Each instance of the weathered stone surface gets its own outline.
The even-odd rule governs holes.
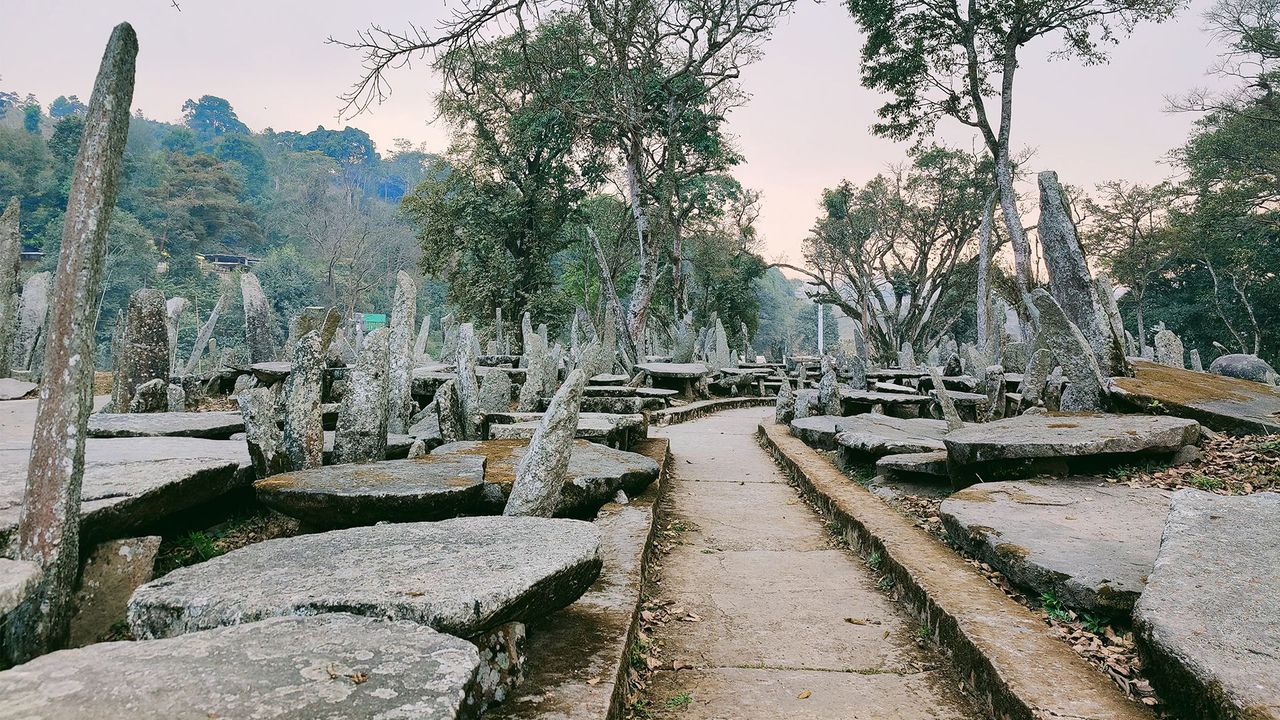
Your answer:
[[[948,477],[947,464],[947,454],[945,450],[927,452],[885,455],[877,460],[875,466],[877,474],[883,475],[892,480],[903,480],[914,481],[923,477],[936,478],[944,478]]]
[[[98,539],[123,536],[178,511],[200,504],[249,483],[249,459],[244,442],[173,437],[160,441],[150,438],[93,439],[86,442],[84,472],[80,506],[82,535]],[[25,443],[0,443],[0,548],[8,543],[17,524],[27,469],[29,446]]]
[[[853,422],[845,423],[846,417],[835,415],[812,415],[794,419],[789,423],[789,429],[792,435],[799,438],[812,448],[823,450],[833,450],[837,448],[836,437],[846,426],[852,426],[861,422],[855,419],[862,416],[851,416],[847,419]]]
[[[464,437],[469,439],[479,437],[479,419],[482,412],[480,408],[480,388],[476,372],[477,364],[477,355],[475,351],[477,341],[473,325],[467,322],[459,327],[455,372],[455,382],[458,396],[460,417]]]
[[[1275,530],[1280,526],[1280,494],[1264,493],[1240,497],[1228,497],[1184,489],[1174,495],[1154,567],[1134,614],[1146,672],[1168,706],[1184,717],[1227,719],[1280,718],[1280,625],[1280,547]]]
[[[290,461],[284,447],[284,435],[280,429],[275,395],[267,388],[254,388],[240,393],[237,398],[244,426],[245,439],[249,455],[252,459],[256,476],[262,478],[292,469]]]
[[[881,407],[885,412],[895,414],[918,414],[920,409],[929,405],[934,401],[928,396],[853,390],[849,388],[840,387],[840,397],[843,414],[850,415],[867,413]]]
[[[278,616],[355,610],[371,616],[407,619],[466,638],[510,621],[527,621],[566,606],[586,590],[600,571],[598,530],[588,522],[562,519],[493,516],[461,518],[429,523],[401,523],[349,529],[264,541],[176,571],[137,590],[129,606],[129,625],[137,638],[164,637]]]
[[[821,377],[817,390],[817,406],[816,411],[824,415],[843,415],[839,384],[836,374],[834,357],[827,355],[822,357],[821,366]]]
[[[1111,397],[1140,411],[1145,410],[1157,401],[1163,412],[1194,419],[1213,430],[1235,433],[1280,433],[1280,388],[1240,379],[1173,368],[1145,361],[1133,361],[1135,376],[1112,378]]]
[[[1221,356],[1211,362],[1209,371],[1216,374],[1271,385],[1277,384],[1278,377],[1276,371],[1267,363],[1254,354],[1230,354]]]
[[[647,423],[644,415],[617,415],[580,412],[578,418],[576,437],[597,442],[620,449],[629,449],[635,440],[645,437],[647,433]],[[489,439],[530,439],[540,423],[540,413],[489,414]]]
[[[1164,329],[1156,333],[1154,338],[1155,360],[1160,364],[1181,369],[1186,368],[1184,347],[1181,340],[1171,331]]]
[[[168,375],[178,374],[177,363],[177,352],[179,327],[181,316],[189,305],[188,299],[181,297],[176,297],[166,300],[166,327],[168,339],[169,355],[170,362]]]
[[[386,455],[386,440],[388,432],[388,374],[389,330],[380,328],[367,335],[357,364],[350,374],[351,381],[340,410],[334,448],[336,464],[382,460]]]
[[[510,410],[513,385],[508,374],[501,372],[491,372],[486,374],[481,382],[478,403],[478,412],[482,413],[497,412],[505,412]]]
[[[586,382],[586,373],[577,368],[569,376],[564,385],[552,398],[529,443],[528,450],[516,466],[514,483],[503,515],[550,517],[558,508],[577,429],[583,388]]]
[[[164,294],[159,290],[143,288],[134,292],[130,297],[126,313],[125,327],[120,349],[121,355],[115,358],[116,370],[114,381],[119,386],[113,393],[117,412],[160,412],[159,406],[148,410],[155,403],[145,403],[137,410],[133,409],[133,399],[142,384],[158,380],[167,385],[170,370],[168,319]]]
[[[79,511],[81,507],[87,420],[91,410],[97,308],[101,294],[109,228],[119,186],[133,94],[137,39],[132,27],[123,22],[114,28],[101,62],[82,127],[81,136],[68,190],[57,266],[58,280],[48,301],[47,340],[41,352],[42,384],[24,480],[23,509],[13,553],[17,559],[38,562],[44,576],[30,600],[15,610],[0,629],[5,638],[0,643],[8,661],[21,662],[57,646],[65,638],[71,594],[79,564]]]
[[[935,366],[930,366],[929,370],[933,385],[932,393],[938,404],[949,429],[954,430],[963,427],[963,423],[941,373],[941,369]]]
[[[1049,280],[1050,293],[1067,318],[1079,331],[1086,340],[1102,373],[1108,375],[1126,375],[1122,338],[1113,337],[1109,322],[1100,308],[1096,290],[1069,208],[1055,172],[1045,171],[1038,175],[1041,213],[1038,227]],[[1067,359],[1060,356],[1058,361],[1066,366]]]
[[[0,218],[0,378],[7,378],[11,372],[12,343],[16,328],[19,291],[19,274],[21,250],[21,237],[19,221],[20,209],[20,201],[18,195],[13,195]]]
[[[778,389],[775,410],[775,423],[789,424],[796,416],[796,398],[788,378],[782,373],[780,380],[781,384]]]
[[[169,409],[169,383],[160,377],[142,383],[136,386],[128,407],[128,413],[149,413],[164,412]]]
[[[416,309],[417,287],[410,275],[402,270],[397,273],[391,316],[389,323],[388,350],[388,431],[394,433],[404,433],[408,426],[408,419],[416,408],[412,406],[412,382],[414,330]]]
[[[22,399],[32,394],[39,386],[35,383],[9,378],[0,378],[0,401]]]
[[[1042,414],[1021,416],[988,423],[969,426],[946,435],[945,444],[954,464],[967,465],[997,461],[1054,458],[1084,458],[1097,456],[1146,455],[1173,454],[1185,446],[1198,444],[1200,424],[1192,420],[1165,416],[1124,415],[1058,415]]]
[[[504,624],[470,639],[480,652],[480,668],[477,674],[477,706],[487,707],[501,704],[523,683],[526,669],[526,624],[518,622]]]
[[[982,483],[957,492],[942,502],[940,516],[951,538],[971,554],[1005,574],[1010,581],[1034,595],[1050,593],[1068,607],[1107,617],[1127,615],[1141,592],[1154,563],[1171,496],[1167,491],[1107,484],[1095,478],[1062,478],[1045,482],[1032,480]]]
[[[619,490],[631,495],[639,493],[658,477],[659,468],[656,462],[641,454],[619,450],[585,440],[574,440],[561,495],[553,515],[580,517],[587,516],[614,498]],[[522,440],[489,440],[449,443],[432,450],[432,455],[478,455],[485,458],[485,482],[495,488],[499,507],[504,505],[514,483],[516,467],[526,454],[528,443]]]
[[[21,561],[0,557],[0,617],[4,616],[22,602],[39,581],[41,576],[40,566],[34,562]]]
[[[863,462],[891,454],[921,453],[944,449],[943,438],[949,432],[945,421],[918,418],[906,419],[876,414],[863,414],[846,418],[835,440],[840,447],[840,458],[846,462]]]
[[[104,636],[116,622],[124,618],[128,600],[136,588],[153,579],[154,565],[162,540],[158,535],[103,542],[93,549],[84,564],[74,604],[75,612],[71,622],[69,646],[78,647],[95,642]]]
[[[526,378],[520,387],[517,409],[523,412],[536,411],[538,399],[545,392],[544,383],[550,363],[550,358],[548,350],[540,335],[531,332],[525,340],[523,365],[527,368]]]
[[[415,364],[431,362],[431,359],[427,352],[427,347],[430,336],[432,319],[429,313],[423,316],[414,344],[413,359]]]
[[[1031,355],[1019,386],[1019,390],[1022,396],[1022,404],[1028,406],[1034,406],[1040,403],[1045,391],[1045,385],[1055,365],[1052,352],[1046,348],[1039,348]]]
[[[227,440],[235,433],[244,432],[244,422],[240,413],[233,411],[214,412],[168,412],[140,415],[124,413],[96,413],[89,416],[88,437],[95,438],[145,437],[185,437]]]
[[[901,347],[898,354],[898,367],[907,370],[912,370],[916,369],[916,363],[913,349],[909,342],[904,342]]]
[[[697,379],[706,375],[710,372],[706,364],[700,363],[640,363],[635,365],[636,369],[656,378]]]
[[[64,720],[138,719],[272,718],[302,720],[342,720],[350,718],[471,718],[480,659],[475,645],[411,622],[360,617],[340,612],[315,616],[279,618],[160,640],[106,643],[51,654],[0,674],[0,694],[7,699],[0,711],[2,718],[56,718]]]
[[[240,277],[245,327],[245,336],[251,363],[269,362],[274,360],[275,350],[271,334],[271,319],[270,306],[257,277],[251,272],[243,272]]]
[[[987,422],[1004,417],[1006,389],[1005,371],[1002,365],[990,365],[984,371],[982,383],[985,390],[987,401],[984,418]]]
[[[326,362],[326,357],[319,331],[310,331],[303,335],[293,347],[293,367],[284,384],[283,448],[291,470],[299,470],[321,466],[323,461],[324,435],[321,405],[322,386]]]
[[[452,457],[431,456],[383,462],[335,465],[282,474],[260,480],[255,485],[258,497],[267,506],[316,528],[342,528],[384,522],[409,522],[439,520],[478,510],[482,497],[485,467],[483,457],[467,455]]]
[[[1190,369],[1199,372],[1205,372],[1199,351],[1194,348],[1189,351],[1190,361]]]
[[[1036,349],[1047,349],[1062,368],[1068,383],[1060,401],[1060,409],[1070,412],[1099,412],[1104,406],[1103,394],[1106,383],[1102,370],[1087,338],[1070,320],[1060,305],[1043,289],[1037,288],[1031,292],[1028,298],[1028,306],[1034,309],[1037,319]]]
[[[49,297],[53,276],[48,271],[32,274],[24,283],[18,309],[17,330],[13,338],[13,347],[10,359],[12,369],[23,369],[34,370],[40,363],[38,348],[45,331],[45,326],[49,308]]]

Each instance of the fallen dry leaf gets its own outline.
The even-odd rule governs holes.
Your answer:
[[[797,698],[802,700],[807,699],[811,696],[811,691],[805,690],[797,695]]]

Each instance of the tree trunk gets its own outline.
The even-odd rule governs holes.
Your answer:
[[[984,206],[984,214],[980,226],[977,277],[976,321],[977,327],[977,350],[985,357],[990,343],[992,331],[990,314],[991,306],[991,292],[990,279],[992,218],[998,192],[993,190]]]
[[[107,233],[118,190],[133,93],[137,40],[132,28],[124,22],[113,29],[96,78],[69,191],[60,253],[49,308],[43,366],[44,370],[15,545],[17,559],[37,563],[44,572],[39,583],[10,617],[3,644],[11,662],[22,662],[59,647],[65,640],[72,610],[71,601],[79,569],[79,532],[85,437],[92,399],[94,341],[93,306],[100,289],[107,246]]]

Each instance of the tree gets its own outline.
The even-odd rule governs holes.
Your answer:
[[[1159,22],[1171,17],[1184,0],[1030,0],[1010,4],[1001,0],[967,0],[961,3],[936,3],[925,0],[846,0],[848,9],[868,39],[862,50],[862,82],[866,87],[887,92],[893,97],[877,111],[882,121],[872,126],[874,133],[897,140],[930,138],[938,120],[947,116],[979,132],[992,159],[1005,230],[1012,243],[1019,292],[1030,290],[1031,256],[1028,242],[1017,208],[1011,154],[1014,83],[1022,49],[1042,37],[1059,37],[1059,55],[1074,56],[1088,65],[1107,61],[1106,47],[1144,20]],[[999,105],[988,105],[993,94]]]
[[[346,98],[348,111],[358,112],[387,97],[390,71],[428,53],[439,55],[472,47],[506,27],[530,28],[549,18],[575,17],[583,31],[581,38],[564,37],[578,46],[586,59],[582,91],[561,105],[563,111],[591,124],[621,162],[619,184],[631,208],[639,265],[618,329],[630,354],[642,343],[664,260],[679,256],[679,222],[667,222],[664,228],[653,214],[654,206],[678,210],[684,203],[678,200],[680,170],[696,149],[692,143],[702,132],[687,132],[690,109],[700,109],[713,118],[733,106],[734,85],[744,66],[756,58],[759,46],[782,15],[789,11],[795,0],[519,0],[509,3],[485,0],[468,0],[436,34],[414,26],[405,34],[374,27],[360,33],[355,41],[338,43],[364,53],[366,70]],[[446,86],[457,80],[446,73]]]
[[[229,101],[216,96],[205,95],[196,100],[187,100],[183,105],[183,121],[203,141],[231,134],[249,134],[249,129],[237,116]]]
[[[167,171],[160,185],[150,193],[156,208],[157,250],[169,257],[169,271],[179,275],[195,273],[197,252],[209,251],[224,245],[247,250],[261,241],[261,233],[251,207],[240,201],[240,185],[229,173],[226,166],[211,155],[200,153],[189,156],[175,153],[169,156]]]
[[[1091,216],[1082,237],[1087,254],[1100,259],[1110,267],[1115,280],[1127,286],[1131,292],[1135,309],[1138,347],[1146,345],[1146,330],[1144,303],[1149,285],[1170,261],[1174,234],[1169,227],[1169,210],[1176,196],[1176,189],[1168,183],[1160,183],[1153,186],[1122,181],[1109,181],[1097,186],[1098,198],[1085,199],[1084,204]]]
[[[923,350],[934,345],[958,319],[973,282],[974,241],[991,187],[988,173],[981,172],[983,158],[963,151],[934,147],[916,154],[911,167],[897,167],[860,187],[846,181],[823,192],[822,211],[803,247],[807,269],[778,263],[803,275],[818,289],[808,294],[815,302],[836,305],[848,316],[861,321],[875,357],[887,362],[895,358],[902,342]]]
[[[39,105],[33,104],[25,106],[24,110],[23,127],[29,134],[38,135],[40,132],[41,123],[43,116]]]
[[[49,114],[52,119],[57,120],[72,116],[82,117],[87,111],[87,106],[79,100],[75,94],[70,96],[60,96],[51,102],[49,108]]]

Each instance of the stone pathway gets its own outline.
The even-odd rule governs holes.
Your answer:
[[[647,712],[656,718],[891,720],[983,718],[957,689],[957,680],[933,651],[921,648],[915,640],[918,622],[876,588],[876,576],[857,555],[833,545],[823,525],[754,440],[758,420],[773,413],[772,407],[734,410],[653,433],[670,438],[674,472],[665,502],[668,522],[681,532],[670,553],[663,558],[658,598],[671,600],[700,621],[673,621],[656,629],[652,642],[661,644],[666,669],[657,670],[645,699]],[[669,670],[674,659],[692,669]]]

